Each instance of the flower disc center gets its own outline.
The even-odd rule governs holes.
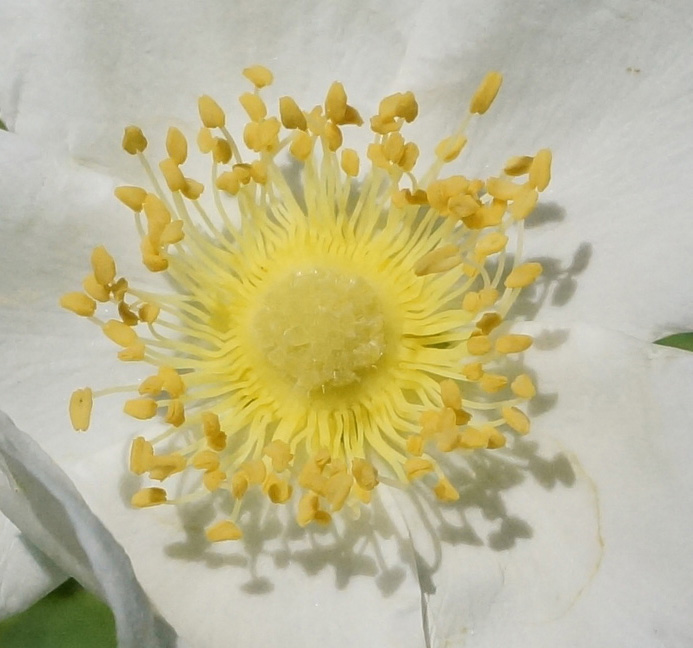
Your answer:
[[[374,291],[364,279],[323,268],[312,268],[293,273],[281,280],[265,293],[261,306],[256,312],[253,323],[257,342],[265,359],[283,378],[302,392],[326,391],[351,385],[361,380],[365,374],[374,371],[387,349],[382,305]]]

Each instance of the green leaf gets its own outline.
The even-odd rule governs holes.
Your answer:
[[[8,130],[3,120],[1,118],[0,121],[0,130],[4,130],[6,131]]]
[[[5,648],[117,648],[114,619],[110,610],[106,605],[80,587],[74,580],[69,580],[27,610],[0,623],[0,647]]]
[[[689,351],[693,351],[693,332],[687,332],[685,333],[679,333],[667,336],[656,341],[655,344],[681,349]]]

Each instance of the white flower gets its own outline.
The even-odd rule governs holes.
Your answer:
[[[24,607],[68,572],[107,600],[115,610],[122,645],[138,645],[132,634],[150,632],[150,645],[171,645],[167,626],[147,610],[139,583],[163,618],[191,645],[551,646],[689,644],[693,639],[686,612],[693,567],[686,544],[693,527],[687,434],[692,416],[688,396],[693,360],[685,354],[650,346],[649,341],[667,332],[693,328],[693,313],[684,282],[693,269],[682,189],[692,160],[691,10],[686,2],[545,3],[399,3],[396,11],[372,4],[256,3],[249,9],[213,2],[171,8],[168,3],[84,6],[53,1],[37,9],[11,0],[0,11],[0,33],[9,55],[0,62],[0,112],[13,134],[0,133],[1,274],[0,303],[0,405],[63,469],[97,517],[92,516],[53,463],[2,418],[0,428],[0,506],[23,531],[21,536],[3,517],[0,607],[6,615]],[[537,342],[527,361],[539,378],[532,436],[504,456],[470,460],[460,507],[419,510],[405,498],[382,496],[390,515],[377,511],[352,526],[340,527],[341,540],[275,537],[265,519],[243,551],[200,547],[183,529],[210,522],[180,518],[173,508],[133,512],[120,494],[131,490],[122,469],[126,444],[135,434],[115,403],[100,404],[99,425],[83,436],[72,433],[64,409],[69,392],[81,384],[125,383],[137,376],[130,367],[105,364],[112,348],[57,308],[57,298],[82,277],[85,257],[96,244],[105,243],[117,259],[131,258],[129,225],[111,196],[114,185],[138,180],[118,146],[123,125],[137,122],[155,139],[176,118],[181,129],[194,132],[196,98],[208,92],[226,105],[230,124],[245,120],[236,104],[239,70],[256,61],[271,65],[281,92],[291,92],[303,106],[318,103],[334,78],[345,83],[351,103],[364,110],[389,92],[412,89],[422,108],[411,138],[433,145],[455,127],[468,96],[487,69],[501,69],[507,80],[497,103],[471,135],[462,168],[493,175],[509,155],[549,146],[554,152],[553,181],[527,234],[524,256],[544,261],[546,281],[520,307]]]

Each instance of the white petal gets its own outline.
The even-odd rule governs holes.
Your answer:
[[[133,648],[144,645],[155,647],[176,646],[176,638],[170,627],[154,614],[134,575],[127,555],[88,508],[70,481],[29,436],[21,432],[4,413],[0,412],[0,506],[19,528],[51,559],[67,573],[73,575],[87,588],[102,598],[111,608],[115,616],[119,645]]]
[[[25,609],[56,587],[66,579],[65,573],[27,541],[18,530],[4,515],[0,514],[0,619],[4,619]]]
[[[244,67],[258,63],[271,66],[281,83],[281,94],[294,93],[299,101],[320,103],[335,74],[351,88],[355,97],[376,100],[375,89],[385,87],[396,75],[408,45],[413,14],[408,8],[420,5],[418,0],[399,3],[397,12],[365,2],[326,5],[307,0],[289,3],[257,2],[240,8],[215,0],[180,6],[173,13],[165,0],[146,3],[129,3],[128,10],[104,4],[81,5],[54,0],[35,4],[19,2],[4,3],[0,15],[0,38],[12,54],[0,62],[0,104],[11,130],[40,139],[45,145],[68,149],[75,159],[113,167],[123,126],[134,121],[143,126],[175,118],[197,122],[196,99],[203,92],[218,96],[234,117],[242,115],[236,97],[251,86],[240,74]]]
[[[170,505],[134,511],[128,500],[138,487],[136,477],[123,474],[127,449],[116,445],[69,469],[70,475],[92,508],[127,551],[142,587],[180,635],[194,645],[225,648],[232,640],[249,647],[284,645],[299,648],[320,648],[327,644],[338,648],[364,645],[420,648],[424,643],[420,590],[406,528],[395,512],[392,521],[383,509],[365,512],[361,520],[321,531],[310,528],[304,531],[293,522],[290,507],[268,511],[261,501],[245,501],[244,541],[210,545],[204,538],[204,527],[213,522],[208,505],[182,511]],[[97,474],[100,487],[92,488]]]
[[[693,375],[693,355],[649,346],[625,337],[578,326],[569,331],[545,331],[538,344],[568,338],[556,348],[532,353],[528,363],[537,371],[540,396],[532,409],[537,410],[532,434],[520,444],[521,451],[500,453],[495,474],[478,474],[481,480],[462,493],[465,509],[449,515],[448,535],[456,539],[454,545],[441,540],[441,568],[429,574],[428,617],[432,647],[463,646],[472,648],[498,645],[581,648],[586,645],[649,648],[654,645],[688,646],[693,640],[689,617],[690,585],[693,578],[693,558],[688,546],[693,529],[693,482],[689,436],[693,413],[689,391]],[[412,532],[424,555],[431,538],[416,529],[421,526],[415,517]],[[511,465],[503,467],[503,453]]]

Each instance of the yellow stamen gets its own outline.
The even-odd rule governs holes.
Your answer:
[[[241,529],[231,520],[224,520],[208,528],[205,533],[206,537],[209,542],[213,542],[232,541],[241,539],[243,536]]]
[[[131,399],[125,402],[124,407],[124,412],[131,417],[141,420],[151,419],[156,415],[158,407],[157,402],[150,398],[140,398],[136,399]]]
[[[116,272],[116,268],[114,260],[103,246],[95,247],[91,256],[91,263],[95,279],[100,285],[105,286],[109,284],[114,280]]]
[[[490,107],[496,97],[502,83],[502,75],[496,71],[491,71],[485,76],[471,100],[469,108],[470,113],[475,114],[484,114]]]
[[[96,303],[91,297],[79,292],[72,292],[63,295],[60,299],[60,306],[80,316],[87,317],[93,316],[96,309]]]
[[[91,389],[87,387],[85,388],[76,390],[71,396],[69,406],[69,412],[72,425],[75,431],[85,431],[89,428],[93,403],[93,394]]]
[[[150,487],[139,490],[132,496],[131,501],[132,506],[139,508],[151,507],[165,503],[167,499],[166,491],[164,489],[155,487]]]
[[[129,126],[124,129],[124,133],[122,141],[122,148],[128,153],[132,155],[144,152],[147,147],[147,141],[141,129],[135,126]]]
[[[507,277],[504,284],[507,288],[523,288],[532,284],[541,274],[543,269],[540,263],[534,262],[530,262],[519,266],[512,271]]]

